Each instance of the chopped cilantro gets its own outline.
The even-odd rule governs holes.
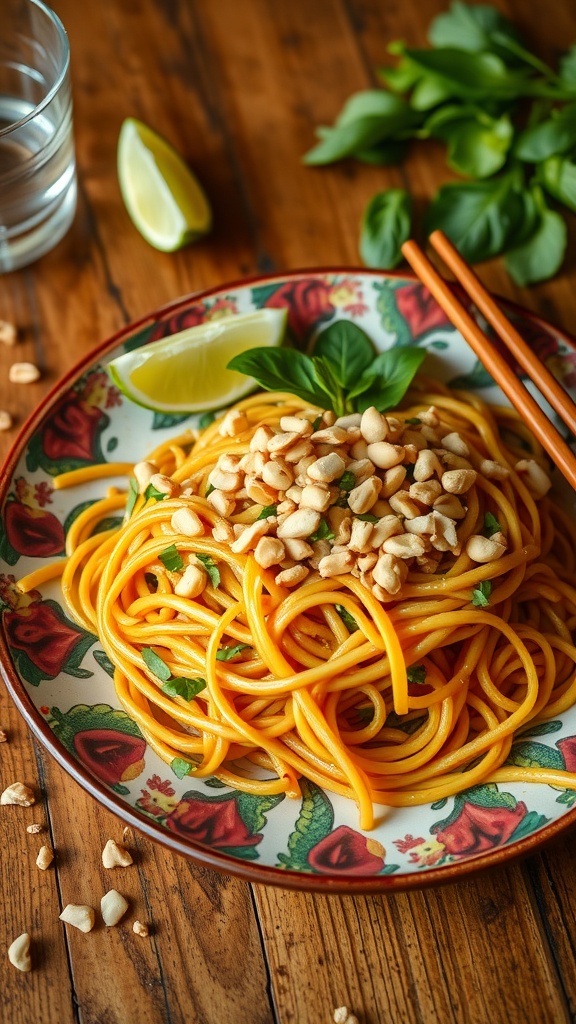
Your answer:
[[[374,524],[379,522],[379,518],[371,513],[360,514],[355,516],[355,518],[363,522],[366,522]]]
[[[182,570],[184,567],[184,562],[174,543],[165,549],[159,554],[159,558],[167,570],[176,572]]]
[[[220,582],[220,573],[216,563],[211,556],[202,554],[197,554],[196,557],[202,564],[209,577],[212,584],[215,587],[219,586]]]
[[[180,779],[184,778],[187,775],[195,770],[194,766],[187,760],[180,758],[175,758],[171,761],[170,766],[175,775]]]
[[[206,683],[205,679],[201,678],[174,677],[165,682],[161,688],[163,692],[170,696],[179,696],[187,701],[191,700],[206,687]]]
[[[145,499],[153,499],[157,501],[161,501],[167,497],[167,494],[161,491],[156,488],[151,484],[149,484],[146,489],[144,493]]]
[[[205,497],[207,498],[215,489],[214,485],[210,484],[208,484],[208,485],[205,492]]]
[[[485,607],[489,605],[489,599],[492,592],[492,582],[489,580],[484,580],[479,583],[478,587],[474,588],[472,592],[471,602],[474,607]]]
[[[414,418],[407,418],[404,422],[405,424],[412,425],[419,425],[423,422],[422,421],[421,419],[417,417],[412,417]]]
[[[158,678],[164,681],[168,681],[171,677],[171,673],[169,668],[160,656],[155,653],[151,648],[142,648],[142,657],[149,670]]]
[[[488,538],[501,531],[501,525],[494,515],[490,512],[486,512],[484,520],[484,533]]]
[[[322,518],[316,531],[307,538],[310,543],[313,543],[320,540],[330,540],[334,539],[335,535],[326,520]]]
[[[227,661],[231,660],[244,650],[251,649],[251,645],[240,643],[236,645],[228,647],[223,647],[218,650],[216,654],[216,659],[220,661]]]
[[[139,494],[138,487],[135,479],[131,478],[129,482],[127,501],[125,511],[125,518],[130,518]]]
[[[371,722],[374,716],[374,707],[371,703],[370,705],[361,707],[355,709],[355,714],[356,718],[359,722],[363,724],[367,724]]]
[[[335,605],[335,609],[350,633],[357,631],[359,627],[354,618],[343,605]]]
[[[408,682],[418,685],[424,685],[426,682],[426,669],[424,665],[415,665],[408,667],[407,674]]]
[[[276,515],[277,510],[277,506],[275,504],[263,507],[260,513],[257,518],[258,520],[262,520],[270,517]]]
[[[355,484],[355,474],[348,470],[343,473],[341,478],[337,482],[337,486],[342,490],[348,493],[354,488]]]

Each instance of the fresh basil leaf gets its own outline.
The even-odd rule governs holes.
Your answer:
[[[470,5],[454,0],[449,10],[435,17],[428,28],[428,38],[433,47],[440,48],[453,47],[473,53],[493,49],[493,36],[495,32],[515,40],[518,38],[516,30],[510,21],[492,6],[476,4]]]
[[[182,758],[174,758],[170,763],[170,767],[176,776],[181,779],[195,770],[192,763]]]
[[[378,69],[378,76],[385,84],[388,88],[397,93],[406,93],[415,86],[418,81],[422,76],[422,71],[420,67],[412,62],[409,58],[405,57],[403,44],[393,42],[388,47],[388,51],[401,58],[398,64],[393,67],[383,67]]]
[[[571,210],[576,213],[576,163],[572,158],[560,156],[552,156],[538,165],[537,172],[538,180],[550,195]]]
[[[388,166],[400,164],[404,158],[407,150],[406,141],[393,139],[387,139],[379,142],[370,147],[356,151],[354,155],[355,159],[366,164]]]
[[[397,346],[380,353],[369,367],[369,374],[375,375],[375,381],[361,394],[355,400],[357,410],[361,412],[373,405],[382,412],[397,406],[406,392],[426,355],[426,351],[416,346]]]
[[[501,532],[502,527],[498,520],[491,512],[486,512],[484,519],[484,533],[486,537],[492,537],[496,533]]]
[[[206,688],[206,680],[202,678],[173,677],[166,682],[161,688],[163,692],[170,696],[181,696],[185,701],[190,701],[199,693]]]
[[[363,514],[356,514],[355,518],[363,522],[366,522],[374,524],[379,522],[379,518],[372,513],[365,513]]]
[[[184,568],[184,562],[175,544],[172,544],[161,552],[158,557],[168,571],[178,572]]]
[[[439,76],[431,74],[423,74],[413,89],[410,99],[411,106],[416,111],[424,113],[452,98],[455,91],[453,86],[452,86]]]
[[[277,511],[277,507],[275,504],[273,505],[263,507],[257,518],[258,520],[262,520],[276,515]]]
[[[478,587],[474,588],[472,592],[471,601],[472,605],[476,607],[487,607],[491,601],[489,601],[492,591],[492,582],[489,580],[484,580],[479,583]]]
[[[477,181],[451,183],[441,187],[429,208],[426,220],[426,233],[430,235],[434,229],[441,228],[450,239],[463,257],[471,262],[481,261],[500,254],[506,249],[509,239],[523,222],[525,209],[516,176],[512,174],[504,174],[494,178]]]
[[[451,95],[459,98],[480,100],[489,99],[513,99],[523,95],[527,90],[528,72],[509,69],[501,58],[490,52],[469,52],[452,47],[430,50],[405,50],[406,55],[426,73],[439,76],[450,90]]]
[[[363,375],[357,379],[357,382],[348,389],[347,396],[348,402],[356,409],[356,402],[353,400],[370,388],[375,384],[378,374],[367,371],[365,371]]]
[[[319,334],[316,340],[313,351],[313,358],[322,357],[329,361],[338,384],[344,388],[349,388],[370,364],[374,358],[375,352],[374,346],[367,334],[356,324],[348,320],[337,320]]]
[[[506,268],[515,282],[520,286],[548,279],[554,276],[562,264],[567,244],[567,228],[563,217],[555,211],[546,208],[540,215],[539,223],[533,234],[518,246],[509,250],[505,257]]]
[[[538,162],[566,152],[576,146],[576,102],[567,105],[560,110],[555,110],[547,120],[527,128],[520,134],[514,148],[514,155],[520,159],[529,162]]]
[[[127,500],[125,510],[125,518],[129,519],[132,513],[139,494],[138,486],[136,481],[134,478],[130,478],[128,488]]]
[[[297,350],[278,348],[274,349],[254,348],[235,356],[226,367],[253,378],[266,390],[290,391],[310,404],[324,406],[326,395],[319,387],[314,372],[312,358]]]
[[[344,624],[350,633],[357,631],[359,627],[356,621],[346,608],[341,605],[335,604],[335,609]]]
[[[234,646],[223,647],[218,650],[216,654],[216,660],[221,661],[230,661],[243,651],[248,649],[252,649],[250,644],[240,643]]]
[[[424,685],[426,682],[426,669],[424,665],[415,665],[407,667],[407,678],[409,683],[420,685]]]
[[[513,138],[514,131],[512,123],[507,113],[496,120],[480,112],[470,117],[453,118],[434,127],[430,133],[447,143],[447,163],[454,170],[466,176],[480,178],[490,177],[503,167]]]
[[[167,497],[166,493],[160,491],[151,484],[149,484],[144,492],[144,497],[146,500],[153,499],[157,501],[161,501]]]
[[[319,143],[304,156],[304,162],[309,165],[317,165],[329,163],[354,154],[357,150],[364,151],[383,140],[394,136],[399,129],[405,128],[414,122],[414,115],[406,101],[400,97],[383,90],[368,90],[353,95],[349,98],[336,121],[334,127],[323,132]]]
[[[320,540],[330,540],[334,539],[335,535],[326,520],[322,518],[316,531],[310,535],[307,539],[310,544]]]
[[[217,564],[211,556],[203,554],[197,554],[196,557],[202,564],[209,577],[211,582],[214,587],[218,587],[220,583],[220,573]]]
[[[141,652],[144,661],[149,670],[158,678],[166,682],[172,676],[169,668],[160,656],[155,653],[151,648],[143,648]]]
[[[569,88],[576,89],[576,43],[559,59],[559,68],[560,78],[563,84]]]
[[[343,415],[345,411],[345,400],[343,391],[335,374],[333,364],[327,359],[322,356],[315,356],[312,361],[314,376],[318,385],[325,393],[325,402],[327,397],[331,407],[335,411],[338,416]]]
[[[411,230],[411,200],[405,189],[389,189],[375,194],[367,205],[362,218],[359,249],[362,260],[369,267],[391,269],[397,266],[402,260],[401,246],[408,240]]]

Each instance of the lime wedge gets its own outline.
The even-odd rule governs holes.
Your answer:
[[[285,331],[287,310],[268,308],[245,314],[233,315],[195,326],[117,357],[108,364],[108,371],[114,383],[132,401],[155,411],[169,413],[202,412],[230,405],[246,395],[256,386],[254,380],[240,373],[226,369],[227,363],[235,356],[253,347],[276,347],[281,344]]]
[[[117,158],[120,189],[127,210],[136,228],[151,245],[162,251],[173,252],[206,234],[211,227],[211,210],[203,190],[191,170],[170,144],[145,124],[133,118],[128,118],[123,123],[119,134]]]

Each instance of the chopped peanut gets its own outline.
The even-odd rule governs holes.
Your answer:
[[[259,539],[254,552],[254,556],[257,563],[263,568],[268,568],[274,565],[280,564],[286,556],[286,549],[284,543],[276,537],[263,536]]]
[[[54,860],[54,854],[51,848],[44,844],[40,849],[36,861],[37,867],[41,870],[46,870]]]
[[[183,507],[174,512],[171,518],[171,526],[173,531],[188,537],[202,536],[204,533],[204,527],[202,522],[198,515],[191,509]]]
[[[8,958],[11,964],[19,970],[23,972],[29,972],[32,966],[30,952],[30,935],[25,932],[16,938],[10,945],[8,949]]]
[[[59,919],[85,933],[91,931],[94,926],[95,920],[95,912],[92,907],[85,905],[78,905],[68,904],[59,916]]]
[[[128,902],[117,890],[111,889],[101,898],[101,911],[104,922],[107,926],[113,926],[117,925],[128,909]]]
[[[35,797],[33,791],[27,786],[20,782],[16,782],[7,787],[0,796],[0,805],[7,805],[32,806],[35,802]]]
[[[102,861],[104,868],[109,869],[117,867],[126,867],[133,864],[133,859],[129,851],[122,846],[116,843],[113,839],[109,839],[106,844],[102,852]]]
[[[135,934],[141,937],[148,937],[150,933],[149,932],[149,926],[145,923],[143,923],[136,919],[133,924],[132,929]]]

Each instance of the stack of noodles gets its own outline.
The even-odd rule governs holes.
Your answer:
[[[381,418],[382,433],[363,437],[362,424],[374,421],[374,412],[336,422],[286,393],[255,394],[201,432],[190,431],[160,446],[134,469],[139,481],[119,529],[94,532],[99,522],[127,504],[127,493],[110,487],[107,497],[84,511],[69,530],[67,557],[60,566],[34,572],[19,584],[26,590],[61,570],[65,599],[78,624],[97,634],[114,667],[116,695],[155,751],[170,764],[177,758],[197,779],[213,776],[241,791],[298,797],[300,777],[357,802],[362,829],[374,827],[374,805],[403,806],[434,802],[482,782],[540,782],[560,788],[576,788],[576,774],[513,764],[509,756],[513,740],[529,725],[556,717],[575,703],[576,533],[572,520],[551,498],[542,451],[512,410],[485,406],[475,395],[449,390],[420,377],[399,411]],[[318,485],[329,496],[322,512],[314,511],[312,538],[285,525],[303,506],[301,487]],[[310,464],[336,452],[342,461],[337,478],[310,472]],[[57,488],[83,482],[83,470],[55,479]],[[358,489],[369,472],[376,480],[374,500]],[[95,472],[116,474],[119,466],[110,463]],[[310,453],[290,462],[290,450]],[[285,483],[279,492],[265,480]]]

